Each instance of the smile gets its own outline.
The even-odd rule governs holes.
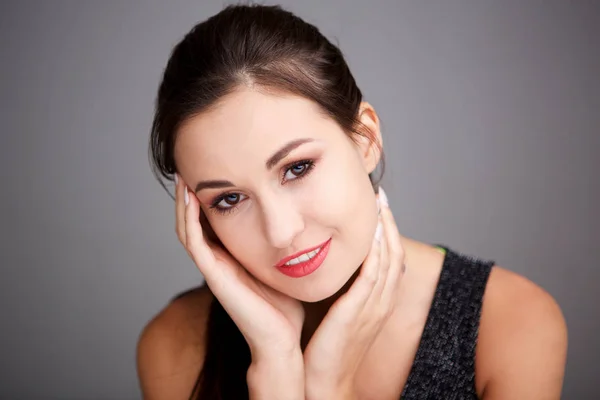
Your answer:
[[[328,253],[331,241],[331,238],[316,248],[305,250],[302,254],[298,255],[296,254],[281,260],[276,266],[277,269],[284,274],[291,277],[297,278],[305,276],[317,270],[322,264]]]
[[[321,248],[318,249],[304,254],[285,263],[284,265],[289,266],[297,264],[307,261],[311,259],[317,254],[320,252]]]

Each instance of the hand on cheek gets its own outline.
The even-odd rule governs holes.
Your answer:
[[[400,236],[384,192],[381,188],[378,197],[380,210],[377,226],[370,251],[362,265],[360,273],[350,289],[333,305],[313,336],[304,353],[306,381],[306,399],[327,398],[331,399],[352,397],[353,384],[356,372],[363,358],[394,309],[398,290],[404,270],[404,252],[401,245]]]

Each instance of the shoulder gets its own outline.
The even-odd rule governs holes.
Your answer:
[[[137,346],[137,369],[142,392],[145,399],[158,399],[183,398],[188,397],[202,367],[205,355],[205,331],[212,299],[212,293],[204,286],[186,292],[176,297],[163,309],[147,323],[140,335]]]
[[[476,366],[479,382],[483,382],[484,399],[514,398],[541,399],[559,399],[562,387],[567,347],[567,330],[565,320],[560,308],[552,296],[540,287],[524,277],[496,265],[491,271],[485,292],[482,309],[476,356]]]

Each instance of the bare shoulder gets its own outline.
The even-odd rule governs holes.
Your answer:
[[[152,319],[148,323],[141,332],[137,346],[137,367],[140,384],[144,399],[162,399],[187,398],[200,372],[205,355],[205,331],[212,299],[212,293],[204,286],[185,292],[174,299]]]
[[[567,330],[565,320],[558,304],[549,293],[526,278],[496,265],[490,275],[483,302],[476,359],[477,380],[484,399],[525,398],[534,400],[539,399],[559,399],[562,387],[567,349]]]

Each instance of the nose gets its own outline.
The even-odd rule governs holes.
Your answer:
[[[304,221],[298,206],[292,199],[285,196],[276,196],[267,202],[263,203],[263,211],[266,236],[269,244],[276,248],[283,249],[291,247],[295,237],[304,230]]]

